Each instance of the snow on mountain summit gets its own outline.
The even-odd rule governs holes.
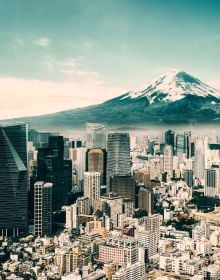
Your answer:
[[[166,102],[171,102],[176,101],[182,99],[187,95],[191,95],[203,97],[207,97],[211,96],[220,99],[220,92],[204,83],[198,79],[190,75],[183,71],[175,70],[171,70],[171,71],[163,75],[157,79],[145,89],[141,91],[131,91],[126,95],[121,98],[124,99],[129,98],[133,99],[146,97],[149,101],[150,104],[163,101]]]

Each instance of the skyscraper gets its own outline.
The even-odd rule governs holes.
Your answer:
[[[53,185],[52,183],[36,182],[34,186],[34,233],[36,236],[51,235],[52,231],[52,189]]]
[[[185,131],[184,134],[184,145],[186,157],[187,158],[189,159],[191,156],[191,131]]]
[[[174,153],[175,141],[175,132],[171,130],[169,130],[165,132],[165,143],[166,145],[170,145],[173,147],[173,151]]]
[[[94,206],[94,202],[98,200],[99,200],[100,196],[100,173],[98,172],[85,172],[84,175],[84,197],[88,197],[90,200],[92,206]]]
[[[62,136],[49,136],[49,148],[39,148],[37,158],[38,163],[37,166],[37,177],[39,181],[51,182],[53,185],[53,210],[57,210],[61,208],[67,201],[67,196],[72,187],[72,162],[69,160],[64,160],[64,140]]]
[[[59,136],[53,135],[54,136],[49,136],[49,141],[48,146],[51,151],[51,153],[54,157],[58,157],[61,161],[61,163],[64,158],[64,140],[63,136]]]
[[[193,187],[193,170],[185,170],[184,173],[184,180],[189,187]]]
[[[130,156],[130,141],[129,134],[127,133],[112,133],[108,135],[107,150],[107,185],[110,190],[110,177],[116,175],[129,175],[131,171]]]
[[[195,178],[204,179],[205,167],[205,153],[204,140],[202,138],[198,138],[196,139],[195,148],[195,155],[194,172]]]
[[[123,176],[115,175],[110,178],[111,192],[117,193],[117,194],[123,198],[128,198],[132,199],[135,204],[136,186],[135,180],[132,176],[128,175]]]
[[[86,123],[86,147],[89,148],[99,148],[106,149],[106,128],[105,124],[97,123]]]
[[[205,172],[205,196],[214,197],[220,195],[220,170],[219,166],[214,166],[209,169],[206,169]]]
[[[178,156],[182,155],[181,156],[185,153],[185,139],[183,134],[179,134],[177,135],[176,136],[176,155]]]
[[[138,208],[142,210],[146,210],[148,214],[149,215],[153,214],[154,210],[154,195],[152,189],[143,187],[140,187],[138,194]]]
[[[27,126],[24,124],[5,124],[0,125],[0,234],[3,235],[11,235],[9,234],[17,235],[21,232],[25,232],[27,230],[28,216],[28,198],[27,151]]]
[[[173,177],[173,149],[171,145],[165,145],[164,154],[164,172],[168,173],[167,174],[170,178]]]
[[[106,171],[107,155],[106,150],[105,150],[98,148],[93,148],[89,150],[88,149],[86,156],[86,171],[91,172],[100,172],[101,176],[101,184],[104,185],[106,184]]]
[[[75,229],[77,229],[79,225],[78,208],[76,203],[69,206],[66,206],[66,223],[65,227],[70,230]]]
[[[84,177],[84,173],[86,169],[86,155],[87,149],[84,147],[80,147],[76,148],[70,148],[69,153],[70,151],[70,159],[72,160],[72,164],[73,170],[77,171],[76,172],[77,178],[77,184],[80,186],[82,182]]]

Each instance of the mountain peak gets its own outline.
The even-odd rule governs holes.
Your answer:
[[[128,98],[142,98],[144,97],[148,99],[150,104],[163,101],[166,102],[173,102],[182,99],[188,95],[198,96],[202,97],[206,97],[211,96],[215,98],[220,98],[220,92],[204,83],[198,79],[187,73],[183,71],[175,69],[173,69],[161,76],[153,82],[145,89],[141,91],[131,91],[126,95],[122,97],[123,99]]]

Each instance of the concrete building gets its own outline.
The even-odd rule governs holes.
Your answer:
[[[143,187],[140,187],[138,194],[138,208],[144,210],[146,210],[149,215],[154,213],[154,195],[152,189]]]
[[[65,227],[70,230],[75,229],[77,229],[79,226],[78,215],[78,211],[77,204],[75,203],[70,206],[66,206],[66,223]]]
[[[146,280],[148,279],[147,274],[145,271],[145,265],[146,264],[137,262],[133,264],[128,267],[124,267],[120,269],[112,276],[112,280]]]
[[[92,206],[94,207],[95,200],[96,201],[100,199],[100,178],[101,174],[98,172],[85,172],[84,175],[84,197],[88,197],[90,201]]]
[[[170,145],[165,145],[164,152],[164,172],[166,172],[170,179],[171,178],[173,177],[173,147]]]
[[[220,170],[219,166],[215,166],[205,170],[205,190],[204,194],[207,196],[212,197],[216,197],[220,195]]]
[[[36,182],[34,186],[34,232],[35,236],[50,235],[52,234],[52,189],[53,185],[52,183]]]
[[[114,237],[112,238],[107,238],[104,244],[99,246],[99,261],[103,263],[108,263],[112,262],[115,263],[120,266],[126,265],[130,265],[136,263],[138,260],[138,242],[133,238]]]
[[[184,173],[184,180],[189,187],[193,187],[194,183],[193,185],[193,170],[185,170]]]
[[[136,186],[135,179],[131,176],[119,176],[115,175],[117,176],[113,176],[110,178],[111,192],[116,193],[120,196],[124,198],[129,198],[133,200],[134,203],[135,201],[136,190]]]
[[[136,239],[138,240],[139,244],[143,246],[147,251],[147,257],[148,259],[154,256],[158,253],[158,236],[156,232],[151,232],[150,230],[148,231],[140,228],[137,232],[135,236]]]

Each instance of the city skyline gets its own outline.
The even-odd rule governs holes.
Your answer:
[[[147,86],[152,80],[173,68],[183,70],[199,78],[214,87],[220,90],[219,71],[219,66],[216,62],[219,58],[220,33],[218,29],[220,4],[216,1],[165,1],[139,1],[135,3],[131,1],[95,1],[91,4],[87,1],[73,1],[67,0],[63,2],[55,1],[26,1],[8,2],[1,0],[0,21],[2,28],[0,35],[1,42],[0,51],[0,58],[2,66],[0,73],[0,91],[2,98],[0,106],[0,119],[17,117],[27,115],[36,115],[95,104],[117,96],[127,91]]]

